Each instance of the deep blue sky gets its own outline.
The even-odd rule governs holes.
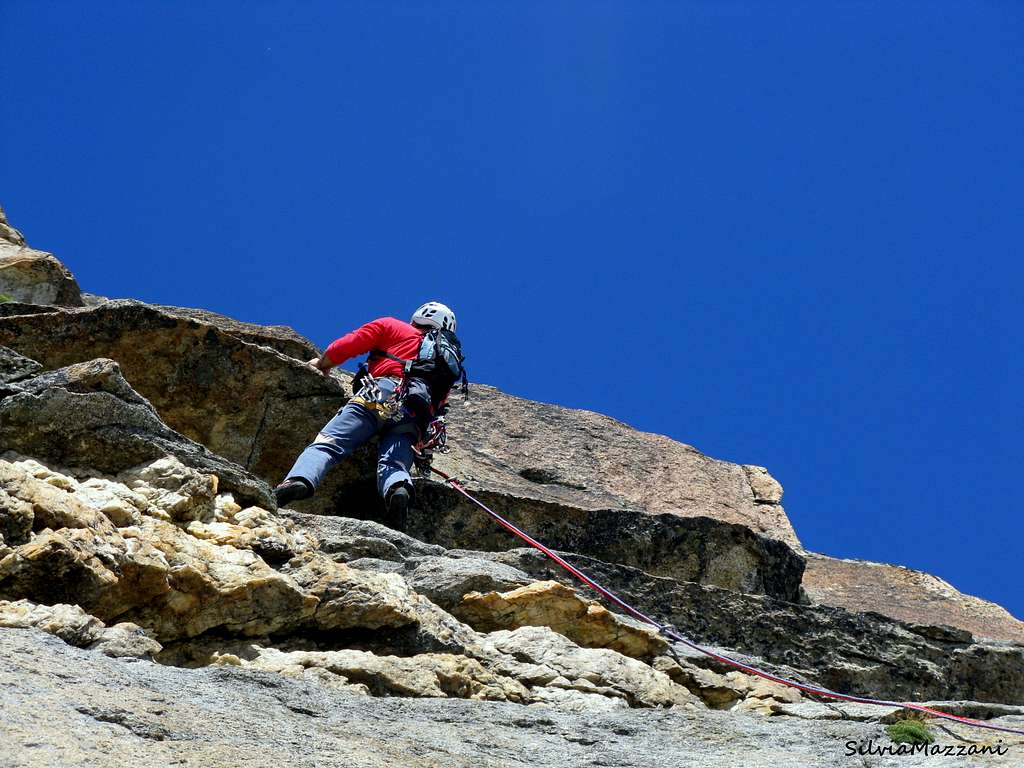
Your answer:
[[[667,434],[720,459],[766,465],[786,488],[785,506],[806,546],[832,555],[873,559],[924,569],[1024,616],[1019,564],[1022,548],[1021,264],[1024,6],[1015,2],[839,3],[294,3],[16,2],[0,1],[0,202],[33,245],[56,253],[95,293],[213,309],[248,321],[289,324],[322,345],[368,318],[407,314],[424,299],[441,299],[456,308],[473,378],[526,397],[605,412],[641,429]]]

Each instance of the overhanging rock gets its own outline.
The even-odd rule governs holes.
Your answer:
[[[0,454],[10,450],[67,466],[86,467],[112,474],[167,455],[175,456],[186,465],[219,476],[222,490],[233,491],[241,501],[267,506],[272,504],[269,487],[239,466],[212,453],[203,446],[176,432],[163,423],[151,404],[134,390],[122,375],[119,366],[111,360],[97,359],[26,378],[0,386]]]

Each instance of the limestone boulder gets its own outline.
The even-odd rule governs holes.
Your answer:
[[[678,705],[704,706],[700,700],[683,687],[676,684],[666,675],[641,662],[612,650],[581,648],[570,640],[547,627],[526,626],[518,629],[495,631],[484,636],[484,643],[507,658],[504,668],[498,663],[492,670],[548,687],[574,690],[584,694],[621,699],[631,707],[668,707]],[[516,665],[526,663],[533,671],[527,672]]]
[[[654,660],[653,667],[669,676],[674,682],[685,687],[701,699],[711,709],[729,709],[738,702],[744,700],[752,688],[752,684],[740,673],[720,674],[708,669],[697,666],[683,658],[674,658],[667,656],[662,656]]]
[[[514,629],[525,626],[546,626],[563,635],[582,647],[593,648],[608,648],[626,656],[649,660],[666,652],[668,644],[655,630],[621,618],[596,602],[584,600],[576,591],[558,582],[536,582],[507,592],[469,593],[453,613],[478,631],[489,632],[501,629]]]
[[[24,544],[11,547],[0,562],[0,598],[11,600],[23,598],[46,604],[73,603],[104,620],[117,618],[168,594],[168,563],[151,543],[134,540],[130,532],[106,532],[102,537],[86,526],[56,530],[45,528]]]
[[[18,244],[18,238],[0,237],[0,294],[10,300],[32,304],[77,307],[83,305],[80,288],[72,273],[52,254],[32,249],[24,245],[23,239]],[[4,222],[0,222],[0,235],[18,234]]]
[[[139,626],[126,622],[109,627],[95,617],[88,614],[76,605],[59,604],[53,605],[39,605],[27,600],[9,601],[0,600],[0,628],[34,628],[56,636],[73,646],[99,651],[110,657],[151,658],[162,650],[162,646],[154,640]]]
[[[407,657],[380,655],[366,651],[348,649],[333,651],[283,650],[260,642],[219,642],[211,640],[182,645],[161,656],[162,662],[185,666],[229,665],[275,673],[302,680],[313,679],[334,688],[344,687],[376,696],[397,696],[421,698],[457,698],[525,703],[530,700],[529,690],[517,680],[492,673],[477,660],[460,655],[437,653],[425,653]]]
[[[168,519],[178,522],[201,521],[211,521],[214,517],[219,480],[216,475],[203,473],[185,465],[174,456],[168,456],[150,463],[126,470],[119,475],[120,481],[166,515]]]
[[[195,537],[173,524],[147,518],[139,535],[160,551],[168,562],[167,591],[161,599],[134,607],[126,616],[152,631],[161,642],[196,636],[215,629],[230,633],[256,636],[296,627],[316,611],[318,601],[287,575],[275,570],[253,551],[215,543]]]
[[[466,557],[429,556],[411,558],[405,561],[401,573],[411,587],[445,609],[458,615],[457,608],[470,593],[504,591],[531,583],[532,579],[521,571],[512,567],[480,558]],[[494,626],[489,629],[507,628]]]
[[[425,543],[411,536],[373,521],[337,516],[316,515],[287,509],[280,511],[282,515],[315,537],[319,543],[320,550],[339,562],[345,562],[370,557],[401,562],[410,557],[426,557],[444,555],[444,547]]]
[[[24,510],[27,516],[15,518],[29,522],[28,530],[80,528],[94,530],[100,537],[116,533],[116,528],[107,517],[77,496],[77,484],[72,478],[54,471],[32,460],[14,462],[0,461],[0,487],[11,501],[12,510]],[[10,519],[10,512],[3,513]]]
[[[186,640],[215,631],[229,636],[253,637],[292,632],[378,632],[380,646],[390,643],[403,653],[442,651],[474,656],[479,653],[476,633],[423,596],[412,591],[400,575],[360,571],[334,561],[317,549],[317,542],[289,520],[263,508],[239,506],[228,493],[209,498],[216,489],[216,476],[204,476],[168,456],[111,476],[80,478],[8,452],[0,462],[0,487],[10,503],[3,505],[5,541],[0,567],[0,599],[26,599],[42,604],[73,603],[103,622],[115,619],[137,623],[163,643]]]
[[[120,527],[85,495],[78,495],[80,485],[73,477],[49,470],[33,460],[0,460],[0,481],[9,497],[25,502],[32,513],[31,532],[24,542],[11,547],[0,562],[0,598],[48,604],[74,604],[103,621],[114,619],[130,620],[148,629],[156,639],[167,640],[198,635],[215,628],[242,634],[262,634],[298,624],[313,614],[318,602],[287,576],[276,571],[251,550],[221,545],[188,534],[188,529],[167,520],[168,512],[159,505],[167,499],[154,491],[166,491],[137,485],[139,477],[166,478],[166,459],[127,473],[141,492],[138,524]],[[177,490],[203,497],[204,487],[186,485]]]
[[[18,246],[23,246],[27,244],[22,233],[9,224],[4,211],[0,206],[0,240]]]
[[[35,520],[35,512],[32,502],[19,497],[20,488],[15,488],[9,477],[10,471],[0,464],[0,539],[8,546],[19,545],[29,540]]]
[[[117,529],[105,515],[76,496],[76,481],[72,478],[41,467],[37,462],[0,460],[0,481],[7,498],[21,502],[16,508],[31,515],[29,531],[9,541],[9,548],[0,561],[0,599],[12,600],[25,599],[44,604],[75,604],[102,620],[109,620],[167,594],[169,565],[160,551],[147,541],[137,539],[129,529]]]
[[[241,524],[237,524],[220,520],[209,522],[193,521],[187,524],[186,530],[191,536],[219,545],[229,545],[237,549],[251,550],[272,566],[281,566],[308,548],[309,542],[304,536],[295,534],[286,528],[274,524],[262,525],[252,523],[250,519]],[[259,508],[246,508],[250,511]]]
[[[304,624],[313,630],[333,633],[356,630],[376,630],[375,647],[403,655],[426,652],[444,652],[479,656],[478,638],[475,632],[426,598],[414,592],[399,574],[362,571],[334,562],[316,552],[292,559],[283,570],[308,594],[318,600],[317,610]]]

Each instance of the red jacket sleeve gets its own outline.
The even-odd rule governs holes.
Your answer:
[[[367,353],[376,348],[386,346],[390,336],[386,318],[380,318],[365,324],[359,328],[332,342],[325,351],[324,356],[334,365],[339,365],[349,359]]]

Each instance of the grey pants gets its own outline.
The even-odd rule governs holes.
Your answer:
[[[383,420],[373,408],[353,399],[348,402],[324,427],[313,442],[299,456],[286,478],[303,478],[315,488],[319,487],[328,471],[376,435],[380,434],[377,474],[378,492],[385,498],[390,489],[400,482],[411,484],[410,470],[413,460],[412,448],[417,436],[417,432],[412,415],[402,417],[398,422]],[[377,382],[385,399],[393,393],[398,383],[388,378],[379,378]]]

